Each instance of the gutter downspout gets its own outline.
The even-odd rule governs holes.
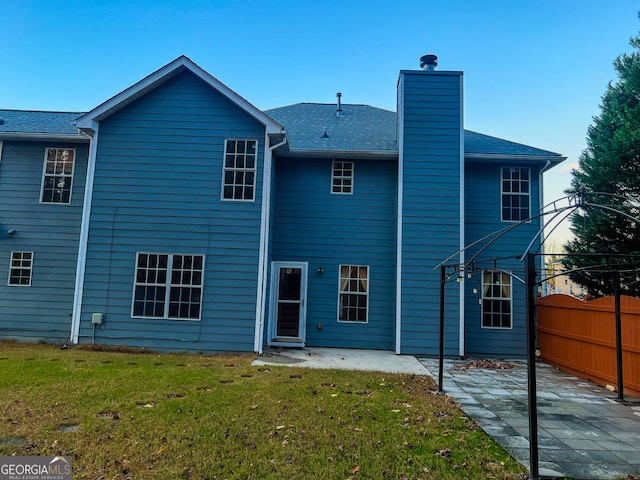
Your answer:
[[[551,165],[551,160],[547,160],[546,164],[540,169],[539,174],[539,209],[544,205],[543,198],[543,173],[548,170]],[[544,273],[545,265],[545,257],[541,255],[540,260],[540,271]],[[545,238],[543,234],[541,247],[540,249],[541,253],[545,253],[544,246],[544,240]],[[540,216],[540,229],[544,228],[544,216]],[[547,285],[545,281],[543,284],[543,295],[547,295]]]
[[[261,355],[263,352],[263,342],[266,306],[266,297],[268,262],[268,240],[270,228],[270,207],[272,180],[272,165],[273,151],[277,148],[287,143],[286,132],[283,131],[283,140],[279,143],[269,147],[269,136],[265,131],[265,156],[263,168],[263,179],[260,237],[259,252],[259,263],[257,293],[256,306],[256,323],[255,328],[254,351]]]
[[[80,323],[82,310],[82,305],[87,252],[90,215],[91,214],[92,198],[99,131],[99,126],[96,122],[92,125],[93,131],[90,142],[85,187],[85,193],[83,205],[80,236],[76,272],[74,293],[70,339],[71,343],[78,344]]]

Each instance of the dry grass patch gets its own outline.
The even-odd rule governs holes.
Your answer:
[[[435,394],[434,382],[427,377],[375,373],[281,367],[250,366],[254,355],[158,355],[58,349],[51,346],[2,343],[0,389],[0,455],[71,455],[74,459],[75,478],[92,479],[195,479],[308,478],[331,479],[363,478],[396,479],[526,478],[523,470],[446,397]]]

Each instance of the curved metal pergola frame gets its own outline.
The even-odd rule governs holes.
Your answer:
[[[489,260],[494,262],[494,269],[506,273],[525,285],[526,293],[526,313],[529,429],[530,466],[531,480],[539,479],[538,426],[535,359],[536,345],[535,313],[536,305],[534,289],[545,281],[565,273],[545,277],[537,280],[535,257],[549,255],[539,252],[545,242],[557,227],[580,209],[599,209],[625,217],[634,222],[640,223],[640,219],[620,209],[623,205],[616,204],[612,205],[600,204],[595,201],[599,197],[607,197],[625,203],[628,199],[618,194],[606,192],[586,192],[582,189],[579,193],[571,194],[549,203],[540,209],[539,213],[525,220],[519,221],[491,233],[465,246],[434,267],[441,270],[440,283],[440,335],[439,370],[439,390],[443,393],[444,335],[444,300],[445,284],[455,278],[461,282],[466,271],[470,276],[476,269],[480,255],[497,241],[515,229],[534,220],[550,215],[550,223],[559,220],[545,237],[545,226],[541,226],[521,255]],[[619,265],[627,268],[623,271],[615,264],[610,264],[608,260],[605,265],[596,265],[577,269],[577,271],[587,271],[612,272],[613,276],[616,300],[615,304],[618,384],[618,399],[623,401],[620,297],[620,272],[629,271],[629,264]],[[512,259],[517,258],[524,263],[525,276],[524,280],[513,273],[497,267],[497,260]],[[448,263],[468,249],[482,245],[470,259],[462,263]],[[638,255],[612,254],[568,254],[573,256],[584,255],[598,255],[610,258],[632,257],[640,259]],[[538,252],[531,252],[537,241],[539,246]],[[566,201],[567,205],[557,206]],[[595,197],[591,202],[589,197]],[[447,274],[448,268],[452,273]]]

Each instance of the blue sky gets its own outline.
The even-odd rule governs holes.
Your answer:
[[[0,108],[76,111],[87,111],[183,53],[262,110],[299,102],[333,102],[339,90],[345,103],[364,103],[395,111],[398,70],[418,68],[419,57],[427,52],[439,55],[439,69],[465,71],[465,128],[565,154],[569,160],[546,175],[546,200],[558,198],[570,182],[570,170],[585,147],[586,133],[609,81],[617,79],[611,63],[618,54],[632,51],[627,41],[640,31],[637,0],[510,0],[282,1],[164,1],[33,1],[2,2],[2,47],[0,51]]]

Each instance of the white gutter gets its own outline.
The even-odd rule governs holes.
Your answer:
[[[465,239],[465,166],[464,143],[464,113],[463,90],[463,78],[460,74],[460,168],[460,238],[460,265],[464,265],[465,261],[465,249],[466,244]],[[465,354],[465,288],[466,282],[464,277],[460,285],[459,312],[459,354],[462,358]]]
[[[89,225],[92,202],[92,198],[98,142],[99,130],[99,126],[96,122],[92,127],[94,133],[91,138],[89,149],[85,188],[85,193],[83,205],[76,272],[73,305],[70,339],[71,343],[77,344],[78,342],[80,324],[82,309],[82,305],[88,241]]]
[[[89,141],[89,137],[78,134],[63,134],[41,133],[4,132],[0,134],[0,138],[5,140],[26,141],[48,141],[71,142],[83,142],[85,143]]]
[[[399,151],[393,150],[331,150],[327,149],[323,150],[319,149],[299,149],[291,148],[282,154],[283,157],[310,158],[331,158],[368,159],[391,160],[395,160],[398,156]]]
[[[263,173],[263,181],[260,234],[259,253],[259,264],[257,288],[254,350],[260,354],[263,352],[263,342],[266,306],[266,295],[268,264],[268,239],[270,227],[270,203],[271,197],[272,167],[273,151],[287,142],[286,136],[284,136],[283,141],[269,148],[269,134],[265,132],[265,139]]]
[[[397,204],[397,233],[396,248],[397,252],[396,263],[396,315],[395,336],[396,340],[395,345],[395,353],[400,354],[402,345],[401,341],[402,331],[402,260],[403,252],[402,248],[403,242],[403,177],[404,143],[404,76],[401,72],[399,79],[398,86],[397,130],[398,142],[398,171]]]

